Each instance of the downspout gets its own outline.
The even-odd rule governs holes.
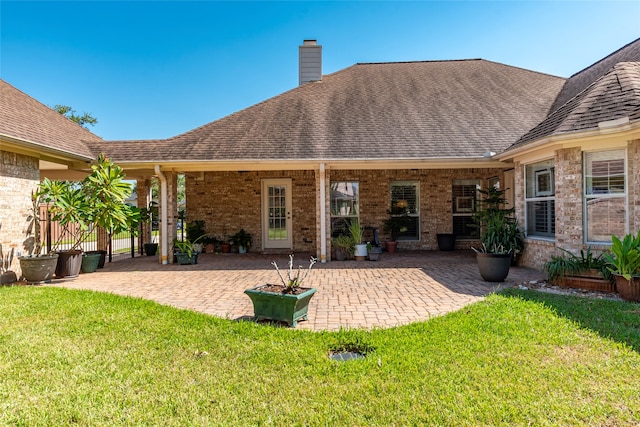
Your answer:
[[[321,263],[326,263],[327,259],[326,230],[326,190],[325,167],[325,163],[321,163],[320,166],[320,244],[321,250],[320,257]]]
[[[167,183],[166,178],[161,171],[159,165],[154,165],[154,170],[160,181],[160,193],[161,215],[160,239],[161,245],[160,251],[161,253],[161,263],[164,265],[168,264],[168,234],[167,230],[168,224],[167,193]]]

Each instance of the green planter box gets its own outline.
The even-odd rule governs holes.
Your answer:
[[[193,264],[197,264],[198,254],[197,252],[193,252],[190,257],[189,253],[180,252],[176,252],[175,255],[177,264],[182,265]]]
[[[296,326],[298,320],[306,320],[308,315],[308,308],[310,300],[317,290],[316,288],[300,288],[306,290],[298,295],[269,292],[261,290],[265,285],[252,289],[248,289],[244,291],[252,300],[254,308],[254,320],[268,319],[285,322],[292,327]]]
[[[82,255],[81,270],[82,273],[92,273],[97,271],[101,256],[101,253],[86,253]]]

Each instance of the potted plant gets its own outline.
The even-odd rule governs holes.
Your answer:
[[[453,251],[455,248],[455,240],[456,242],[455,234],[451,233],[437,233],[437,241],[438,247],[440,251]]]
[[[511,263],[516,253],[522,250],[523,244],[522,234],[517,225],[517,221],[513,214],[514,208],[507,209],[503,207],[506,201],[504,197],[505,191],[494,187],[490,187],[486,190],[479,190],[484,197],[480,202],[480,208],[474,215],[476,226],[480,228],[480,234],[481,248],[472,248],[476,253],[477,260],[480,273],[484,280],[491,282],[503,282],[508,275]]]
[[[158,217],[158,205],[154,202],[150,202],[148,207],[140,209],[140,218],[141,228],[145,225],[149,226],[148,233],[149,242],[143,243],[143,249],[144,253],[148,256],[156,256],[158,248],[158,244],[155,240],[155,238],[153,235],[153,227],[150,226],[153,224],[154,219]]]
[[[199,252],[195,250],[194,243],[187,239],[181,241],[179,240],[174,240],[174,254],[176,258],[176,262],[180,265],[193,264],[197,264],[198,254]]]
[[[410,221],[410,219],[405,208],[395,208],[397,209],[388,211],[389,216],[383,223],[383,228],[385,232],[390,233],[391,240],[385,242],[388,253],[395,253],[397,245],[397,238],[400,233],[407,231]]]
[[[206,235],[205,226],[205,222],[202,220],[195,220],[188,223],[186,227],[187,239],[188,241],[192,242],[193,248],[196,252],[202,252],[203,248],[203,243],[195,243],[201,241]]]
[[[367,247],[368,257],[370,261],[378,261],[380,256],[382,252],[382,247],[373,245],[369,242],[367,242],[366,247]]]
[[[301,286],[309,274],[317,259],[313,257],[310,258],[309,267],[303,272],[302,265],[294,272],[293,263],[294,255],[289,255],[289,267],[286,280],[275,262],[271,262],[278,274],[281,284],[268,284],[245,290],[244,293],[250,297],[254,308],[254,320],[267,319],[285,322],[294,328],[299,320],[306,320],[308,316],[308,308],[311,297],[316,293],[316,288],[306,288]]]
[[[581,250],[579,256],[563,249],[564,254],[560,256],[553,256],[549,261],[544,264],[544,268],[548,275],[550,282],[565,287],[584,289],[606,292],[615,292],[615,284],[607,263],[603,255],[593,256],[590,245],[586,251]]]
[[[209,235],[205,235],[202,239],[202,243],[204,247],[206,253],[212,253],[217,252],[216,247],[219,243],[219,238],[218,240],[215,236]]]
[[[17,276],[15,272],[10,269],[13,259],[14,249],[12,248],[10,249],[8,254],[5,255],[2,249],[2,245],[0,243],[0,285],[9,283],[13,283],[17,281]]]
[[[42,255],[40,220],[40,204],[44,198],[39,187],[36,191],[32,191],[32,210],[31,214],[28,218],[26,230],[26,239],[23,245],[29,255],[18,257],[21,270],[21,276],[29,283],[47,283],[51,281],[54,275],[59,255],[56,253]]]
[[[81,182],[75,182],[44,179],[40,185],[40,194],[48,205],[54,219],[65,229],[53,246],[59,255],[56,271],[56,277],[76,277],[80,271],[82,259],[82,245],[91,233],[93,227],[100,227],[108,231],[110,239],[114,234],[127,230],[137,233],[140,219],[140,210],[125,203],[131,192],[131,185],[125,181],[125,174],[122,168],[116,165],[109,159],[100,154],[95,164],[91,166],[92,172]],[[71,240],[62,250],[63,239]]]
[[[349,226],[349,232],[355,248],[354,252],[354,256],[356,261],[362,261],[366,259],[367,253],[367,247],[366,243],[363,243],[364,231],[360,224],[358,218],[353,218]]]
[[[233,235],[230,240],[232,244],[237,246],[240,254],[248,252],[248,250],[252,243],[252,236],[243,229],[241,229]]]
[[[616,285],[616,289],[622,298],[626,300],[640,302],[640,229],[638,235],[628,234],[621,240],[615,235],[612,236],[612,242],[611,253],[605,255],[609,270],[614,274]]]
[[[352,258],[354,254],[355,248],[353,240],[351,236],[346,234],[342,234],[337,236],[332,239],[332,246],[335,250],[336,260],[341,261]]]

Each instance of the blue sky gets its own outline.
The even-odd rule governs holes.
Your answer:
[[[89,112],[100,121],[90,130],[108,140],[168,138],[225,116],[298,86],[298,47],[304,39],[316,39],[323,47],[323,74],[329,74],[359,62],[374,62],[481,58],[564,77],[568,77],[640,36],[640,1],[596,1],[532,2],[522,1],[376,2],[364,1],[288,2],[202,1],[188,2],[114,1],[108,2],[0,1],[0,78],[47,105],[66,104],[80,112]]]

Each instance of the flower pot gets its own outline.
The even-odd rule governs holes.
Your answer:
[[[157,252],[158,247],[158,243],[146,243],[143,245],[144,249],[144,253],[148,256],[155,256]]]
[[[389,254],[390,253],[394,253],[396,252],[397,242],[395,241],[387,241],[386,244],[386,248]]]
[[[205,253],[214,253],[215,251],[215,245],[212,243],[207,243],[205,246]]]
[[[335,259],[338,261],[344,261],[347,257],[347,253],[344,249],[340,248],[336,248],[335,251]]]
[[[453,251],[455,248],[455,235],[451,233],[437,233],[437,239],[438,247],[440,251]]]
[[[378,261],[382,251],[381,247],[373,246],[369,249],[368,253],[368,257],[370,261]]]
[[[492,282],[503,282],[508,275],[511,263],[512,255],[510,254],[501,254],[485,253],[477,252],[476,256],[480,274],[485,281]]]
[[[231,245],[227,243],[222,243],[221,245],[221,249],[222,253],[230,253]]]
[[[81,268],[82,273],[91,273],[95,272],[98,268],[99,263],[101,255],[100,253],[86,253],[82,255]]]
[[[366,258],[368,253],[367,250],[367,245],[365,244],[356,244],[355,247],[355,252],[354,254],[356,261],[364,261]]]
[[[36,256],[32,257],[24,256],[26,257],[18,257],[22,272],[22,276],[28,283],[46,283],[50,282],[56,269],[57,262],[59,255],[56,253],[53,254]]]
[[[90,254],[99,254],[100,256],[97,268],[99,269],[104,268],[106,257],[107,251],[103,250],[98,250],[94,251],[88,251],[85,253]]]
[[[557,279],[556,284],[563,287],[604,292],[615,292],[616,288],[615,283],[605,279],[600,274],[600,278],[583,276],[565,276]]]
[[[175,255],[176,260],[177,264],[182,265],[193,264],[197,264],[198,252],[193,252],[190,256],[188,253],[184,252],[176,252]]]
[[[632,276],[630,281],[624,277],[620,275],[615,274],[614,276],[616,281],[616,289],[621,298],[628,301],[640,302],[640,276]]]
[[[18,281],[16,273],[12,271],[7,271],[1,274],[0,275],[0,285],[8,284],[13,283]]]
[[[238,248],[238,252],[241,254],[246,254],[248,250],[248,248],[244,246],[239,245]]]
[[[59,257],[58,258],[55,273],[56,278],[73,278],[78,276],[80,272],[82,263],[82,250],[69,250],[67,251],[62,251],[58,252]]]
[[[296,326],[298,320],[306,320],[308,317],[308,307],[310,299],[316,292],[317,288],[299,288],[302,293],[296,294],[286,294],[261,290],[265,287],[270,285],[263,285],[252,289],[248,289],[243,292],[250,297],[253,304],[254,310],[254,320],[268,319],[285,322],[292,327]]]

